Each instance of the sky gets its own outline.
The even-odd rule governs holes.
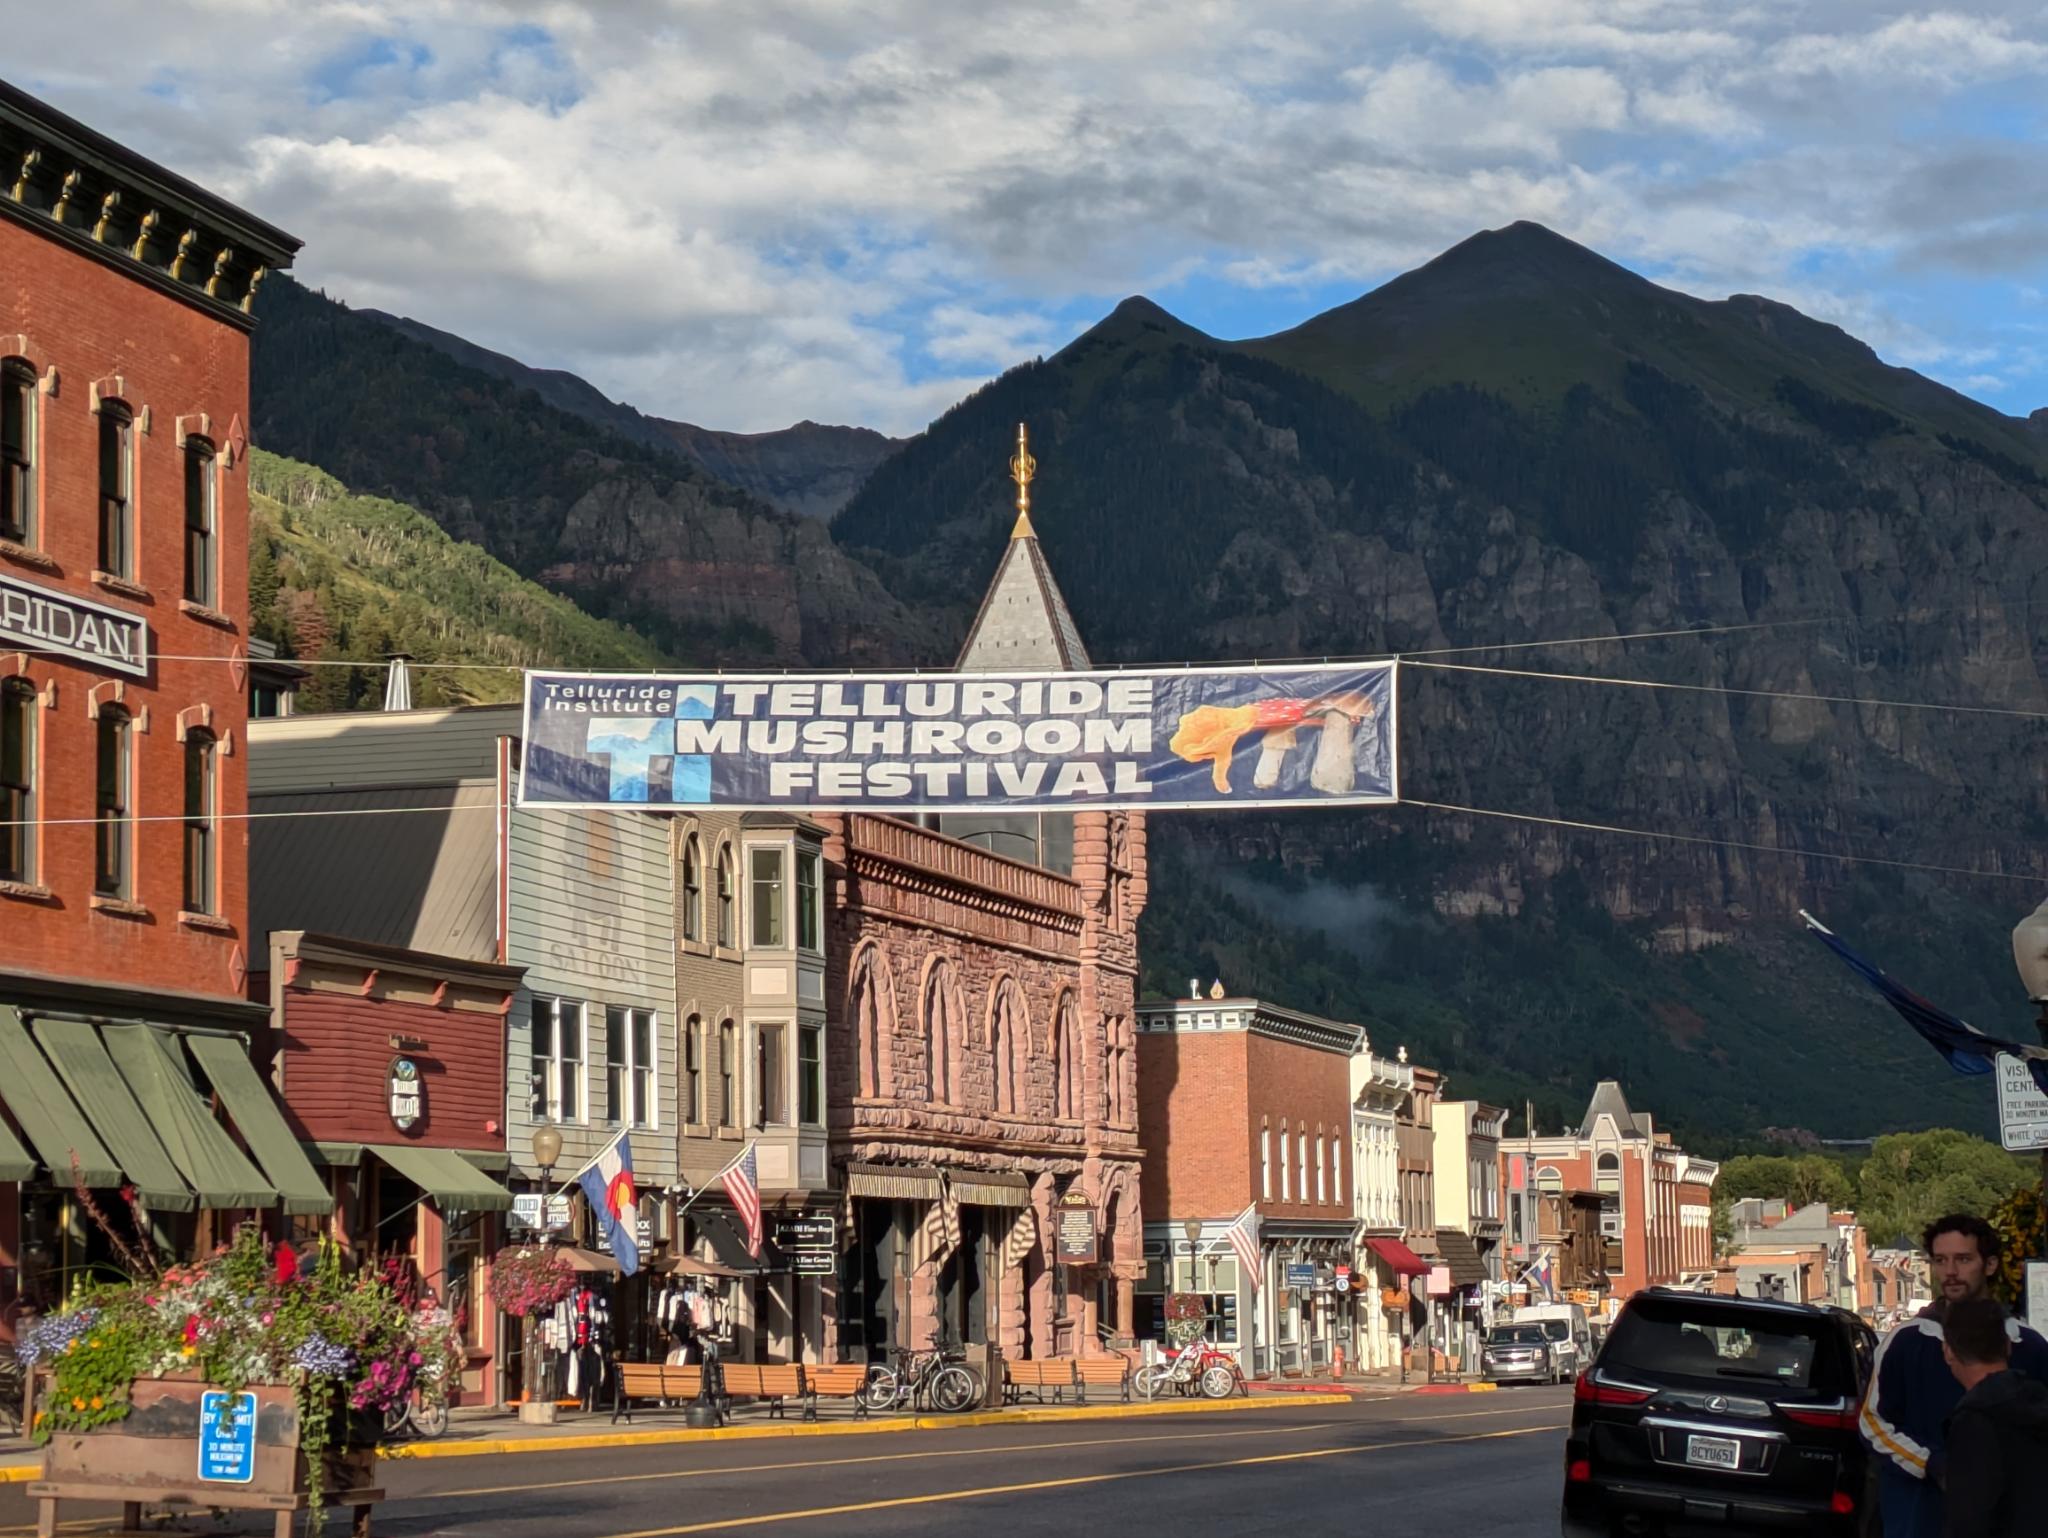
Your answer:
[[[1066,343],[1134,292],[1216,336],[1266,335],[1358,295],[1481,229],[1533,218],[1663,283],[1707,297],[1761,292],[1848,328],[1884,355],[2019,416],[2048,401],[2048,0],[1922,8],[1828,0],[1028,0],[402,0],[70,0],[10,7],[5,78],[304,238],[297,274],[351,304],[403,313],[539,366],[568,369],[652,414],[748,432],[811,418],[913,433],[984,380]]]

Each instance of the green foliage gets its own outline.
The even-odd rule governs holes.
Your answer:
[[[1988,1217],[2008,1198],[2027,1185],[2033,1173],[2026,1162],[1979,1137],[1945,1127],[1921,1132],[1892,1134],[1878,1138],[1859,1174],[1857,1210],[1874,1245],[1918,1244],[1925,1226],[1940,1216],[1956,1212]]]
[[[283,655],[312,662],[377,662],[396,650],[415,658],[414,704],[422,707],[515,699],[522,666],[646,669],[668,660],[650,641],[578,610],[574,604],[525,580],[477,547],[453,539],[422,514],[402,504],[353,494],[325,472],[256,450],[251,455],[251,598],[253,632],[280,645]],[[310,712],[377,707],[382,701],[383,669],[319,666],[300,692],[299,709]]]
[[[1907,430],[1905,422],[1891,412],[1844,399],[1794,376],[1784,375],[1776,381],[1775,395],[1813,426],[1839,441],[1855,444],[1866,444]]]
[[[1793,1210],[1821,1200],[1837,1211],[1854,1207],[1855,1189],[1840,1161],[1820,1154],[1806,1154],[1795,1156],[1745,1155],[1730,1159],[1721,1166],[1714,1194],[1732,1200],[1753,1197],[1784,1200]]]

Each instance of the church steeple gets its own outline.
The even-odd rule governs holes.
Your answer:
[[[1026,425],[1019,423],[1016,450],[1008,465],[1016,490],[1017,515],[1005,553],[972,624],[956,666],[959,671],[1077,671],[1092,665],[1073,619],[1053,577],[1030,518],[1030,487],[1038,465],[1030,452]]]

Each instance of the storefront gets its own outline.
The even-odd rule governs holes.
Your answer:
[[[5,1319],[10,1337],[23,1311],[49,1312],[85,1282],[133,1274],[139,1251],[170,1262],[202,1255],[250,1219],[271,1230],[330,1211],[333,1202],[250,1060],[248,1038],[233,1029],[161,1018],[137,1018],[0,1002],[0,1142],[0,1258],[7,1286]],[[94,1001],[117,1010],[154,1001],[111,996]]]
[[[464,1403],[500,1403],[498,1318],[489,1301],[487,1268],[513,1197],[501,1179],[508,1164],[502,1127],[505,1015],[520,984],[521,970],[293,931],[271,935],[268,974],[257,981],[271,1002],[272,1075],[296,1135],[313,1159],[329,1207],[294,1220],[293,1234],[302,1239],[332,1238],[356,1264],[395,1269],[452,1314],[465,1343]]]
[[[1398,1369],[1413,1337],[1415,1293],[1421,1291],[1431,1266],[1397,1237],[1369,1236],[1358,1254],[1360,1343],[1360,1365],[1371,1371]]]

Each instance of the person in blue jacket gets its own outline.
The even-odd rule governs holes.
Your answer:
[[[1919,1315],[1897,1326],[1881,1344],[1859,1421],[1860,1434],[1879,1460],[1879,1508],[1884,1538],[1941,1538],[1944,1523],[1945,1427],[1964,1391],[1945,1360],[1941,1319],[1949,1307],[1965,1298],[1984,1298],[1998,1267],[2001,1245],[1996,1231],[1982,1218],[1959,1214],[1939,1218],[1927,1228],[1924,1240],[1937,1299]],[[2008,1318],[2006,1328],[2013,1345],[2009,1368],[2048,1384],[2048,1339]]]

